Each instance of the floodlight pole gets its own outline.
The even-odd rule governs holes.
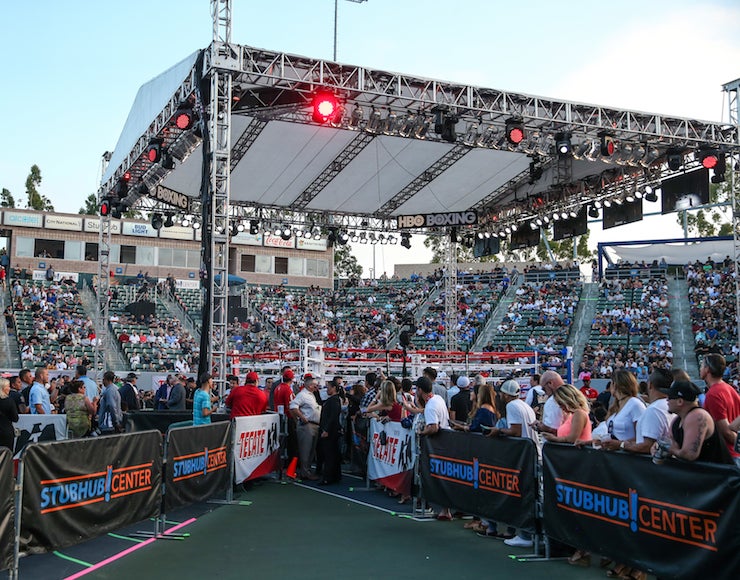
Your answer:
[[[740,272],[740,200],[738,194],[738,166],[740,159],[735,153],[731,153],[727,161],[730,177],[730,197],[733,211],[732,215],[733,225],[733,256],[735,268],[735,288],[736,310],[737,340],[740,340],[740,276],[737,276]],[[727,92],[729,120],[736,128],[735,136],[740,145],[740,117],[738,103],[740,96],[740,78],[723,85],[723,91]]]
[[[337,58],[337,39],[338,17],[338,6],[339,0],[335,0],[334,13],[334,31],[333,54],[333,61],[336,62]],[[368,0],[346,0],[355,3],[362,3]]]
[[[227,365],[227,332],[229,237],[230,232],[229,221],[230,193],[232,76],[234,71],[240,70],[240,53],[231,46],[231,24],[232,0],[210,0],[213,22],[213,41],[206,53],[205,77],[210,81],[210,97],[207,112],[207,133],[205,161],[208,165],[209,179],[207,189],[203,191],[204,221],[204,249],[208,252],[205,267],[205,282],[208,286],[209,328],[203,328],[202,332],[209,334],[210,342],[206,353],[201,349],[200,357],[207,357],[209,371],[213,376],[220,402],[223,400],[226,385]]]

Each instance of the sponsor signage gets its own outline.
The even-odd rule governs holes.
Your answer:
[[[193,233],[194,231],[191,227],[177,226],[173,226],[171,227],[163,227],[159,232],[160,238],[183,240],[192,241],[194,237]]]
[[[73,231],[82,231],[82,226],[83,218],[79,217],[62,216],[46,215],[44,222],[45,228],[50,229]]]
[[[185,211],[189,210],[189,197],[183,194],[170,189],[159,184],[157,187],[150,191],[149,196],[154,199],[165,204]]]
[[[468,513],[475,513],[519,528],[530,529],[534,527],[537,490],[535,467],[537,452],[533,441],[526,438],[490,438],[475,434],[444,430],[435,435],[422,438],[420,466],[425,497],[433,502],[454,507]]]
[[[6,225],[12,225],[25,227],[42,228],[43,214],[41,213],[26,213],[5,211],[3,214],[3,223]]]
[[[477,212],[472,209],[467,211],[409,215],[397,216],[397,229],[430,228],[465,226],[473,225],[477,224]]]
[[[282,237],[269,234],[264,234],[264,246],[268,247],[272,247],[288,249],[295,249],[295,239],[296,238],[292,237],[287,240],[282,239]]]
[[[410,429],[406,429],[398,422],[381,423],[373,418],[370,428],[370,452],[368,456],[368,475],[370,480],[376,480],[384,486],[404,495],[411,495],[411,485],[413,481],[413,468],[416,457],[415,432]],[[385,433],[385,437],[381,437],[381,433]]]
[[[62,272],[54,271],[54,281],[58,282],[59,281],[65,279],[71,279],[78,283],[79,279],[79,273],[75,272]],[[32,279],[36,281],[40,280],[45,282],[46,278],[46,270],[34,270],[32,273]],[[39,266],[44,268],[44,263],[40,263]]]
[[[232,237],[230,241],[231,244],[247,245],[258,246],[262,246],[262,240],[263,236],[261,233],[257,234],[251,234],[248,232],[239,232],[238,235]]]
[[[83,231],[91,233],[98,233],[100,230],[100,218],[84,218],[83,225]],[[121,222],[118,220],[110,220],[110,226],[111,234],[121,234]]]
[[[296,248],[300,250],[323,251],[327,251],[327,240],[322,238],[317,240],[315,239],[297,238],[296,243]]]
[[[544,485],[544,515],[548,534],[568,544],[599,553],[661,577],[696,578],[704,570],[714,570],[716,578],[731,578],[740,567],[740,540],[737,523],[740,519],[740,499],[736,491],[740,486],[740,472],[733,466],[688,463],[668,460],[662,465],[653,464],[650,457],[549,444],[543,449]]]
[[[65,414],[42,415],[32,414],[20,414],[18,422],[13,424],[16,431],[13,453],[15,459],[19,459],[22,451],[28,444],[33,443],[47,441],[55,441],[67,439],[67,422]]]
[[[37,552],[59,549],[157,515],[161,504],[162,436],[155,430],[141,433],[33,444],[28,446],[23,454],[24,474],[24,490],[22,508],[21,542],[24,551]]]
[[[153,237],[157,237],[158,233],[150,224],[138,222],[123,222],[122,227],[122,231],[123,235]]]
[[[268,474],[277,468],[280,447],[278,438],[279,418],[278,414],[265,414],[261,415],[234,418],[234,450],[235,482],[238,483]]]

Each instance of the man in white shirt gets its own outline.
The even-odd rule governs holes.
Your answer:
[[[563,411],[554,399],[553,395],[558,388],[564,384],[563,378],[555,371],[549,370],[543,373],[540,382],[548,397],[547,401],[545,402],[541,421],[537,421],[534,426],[538,432],[557,434],[557,429],[564,423]]]
[[[311,466],[314,460],[318,438],[320,414],[321,410],[314,393],[318,390],[318,381],[313,377],[309,376],[304,381],[304,387],[290,403],[290,411],[297,423],[297,432],[298,451],[300,466],[299,477],[314,481],[320,478],[311,472]]]
[[[637,421],[636,436],[635,440],[602,440],[602,447],[608,450],[620,449],[633,453],[650,454],[653,444],[658,440],[671,438],[671,424],[675,415],[669,412],[667,394],[673,380],[671,373],[666,370],[658,368],[649,376],[647,391],[650,404]]]

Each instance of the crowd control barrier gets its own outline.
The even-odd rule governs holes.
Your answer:
[[[372,418],[369,429],[369,448],[367,468],[367,477],[404,496],[411,496],[416,456],[416,436],[413,430],[404,428],[399,422],[388,422],[384,423]]]
[[[661,577],[680,578],[697,578],[701,572],[709,572],[714,580],[737,578],[740,571],[740,471],[733,466],[668,460],[661,465],[654,464],[648,456],[606,452],[563,445],[547,444],[544,448],[544,523],[547,534],[570,545],[598,553]]]
[[[166,444],[165,479],[165,512],[212,497],[227,489],[230,484],[230,449],[232,430],[231,422],[222,421],[205,425],[175,428],[168,431]]]
[[[13,424],[17,431],[17,435],[14,442],[14,459],[19,459],[22,451],[29,443],[48,441],[55,441],[67,439],[67,419],[65,414],[35,415],[37,414],[20,414],[17,422]]]
[[[124,435],[31,444],[24,450],[19,476],[23,490],[20,524],[20,545],[24,551],[31,553],[49,551],[69,546],[159,514],[160,508],[162,476],[162,443],[160,434],[154,431]]]
[[[536,468],[537,452],[534,442],[526,438],[495,438],[446,430],[442,430],[432,436],[421,437],[420,471],[424,498],[438,504],[525,529],[534,529],[538,488]]]
[[[12,452],[9,448],[0,447],[0,570],[8,569],[13,565],[14,557],[15,518],[14,483]]]

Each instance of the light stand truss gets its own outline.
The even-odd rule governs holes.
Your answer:
[[[226,388],[227,352],[229,233],[231,154],[231,130],[232,74],[240,65],[237,53],[231,45],[231,0],[211,0],[213,23],[213,42],[206,56],[205,74],[210,79],[210,101],[208,111],[208,129],[207,150],[203,153],[208,165],[209,181],[202,203],[208,206],[202,214],[210,219],[202,225],[210,229],[203,234],[210,239],[209,253],[205,266],[208,287],[210,328],[203,328],[203,333],[210,334],[210,343],[207,354],[201,351],[200,357],[207,357],[208,367],[213,377],[221,402]]]
[[[736,340],[740,340],[740,221],[740,197],[738,193],[738,175],[740,160],[740,155],[732,152],[726,161],[730,180],[730,196],[733,212],[732,216],[733,224],[733,239],[735,275],[734,277],[736,292],[735,291],[736,304],[735,319],[737,327],[737,335]],[[738,131],[735,136],[740,144],[740,117],[738,107],[738,99],[740,95],[740,78],[723,85],[723,90],[727,93],[729,118]]]
[[[98,243],[98,269],[97,284],[95,289],[99,315],[96,327],[96,338],[93,358],[94,370],[98,373],[105,370],[106,364],[105,357],[109,344],[109,309],[111,296],[110,285],[110,261],[111,239],[111,215],[101,216],[99,222]],[[104,173],[110,160],[110,153],[106,151],[101,160],[101,177]],[[103,197],[101,189],[98,198],[98,207],[100,207]],[[98,374],[97,379],[101,380],[102,375]]]
[[[447,232],[446,240],[445,269],[444,277],[445,285],[445,350],[450,352],[459,350],[458,342],[457,327],[458,318],[457,313],[457,245],[456,230],[453,229]]]

